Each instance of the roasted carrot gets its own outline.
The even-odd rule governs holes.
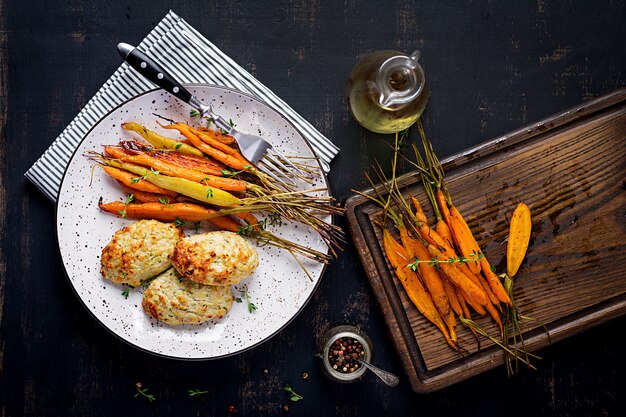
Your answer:
[[[452,309],[457,315],[462,316],[463,314],[462,308],[458,299],[455,287],[454,286],[445,275],[441,276],[442,280],[442,283]]]
[[[187,203],[177,203],[167,204],[159,202],[137,203],[126,204],[117,201],[106,203],[99,202],[99,208],[104,211],[124,217],[135,219],[153,219],[168,222],[172,222],[177,220],[194,222],[206,220],[215,225],[221,229],[235,232],[239,231],[241,227],[236,221],[228,216],[221,216],[217,210],[195,204]]]
[[[473,273],[477,274],[480,273],[481,268],[478,259],[479,255],[482,253],[472,233],[464,219],[454,205],[450,206],[449,226],[460,254],[467,258],[469,262],[468,264]]]
[[[192,132],[190,128],[185,128],[184,125],[180,126],[176,124],[164,125],[163,128],[170,129],[176,129],[188,139],[194,146],[205,154],[230,167],[237,170],[246,170],[251,168],[250,164],[211,146],[202,141],[197,135]]]
[[[174,198],[172,196],[168,196],[161,194],[154,193],[137,190],[129,187],[122,183],[120,183],[127,194],[133,194],[134,201],[142,203],[151,202],[157,202],[168,201],[166,202],[174,201]]]
[[[506,256],[506,263],[507,275],[511,278],[516,274],[524,258],[529,245],[532,227],[530,210],[527,205],[520,202],[514,211],[510,222]]]
[[[456,350],[458,350],[458,346],[451,338],[445,325],[430,296],[420,281],[416,273],[406,267],[409,262],[408,255],[403,247],[393,238],[389,230],[383,229],[383,244],[387,258],[395,270],[396,274],[406,291],[408,296],[422,314],[438,328],[443,334],[448,344]]]
[[[235,138],[232,136],[228,134],[216,131],[207,127],[200,126],[195,129],[201,132],[209,132],[209,131],[214,133],[214,138],[219,141],[227,145],[231,145],[231,144],[235,143]]]
[[[131,172],[140,178],[145,180],[164,189],[176,192],[195,199],[201,202],[222,207],[228,207],[237,206],[242,204],[242,200],[238,198],[226,191],[215,188],[182,178],[160,175],[159,171],[150,170],[142,166],[121,161],[114,159],[106,159],[105,163],[110,166]]]
[[[173,197],[177,196],[177,193],[157,186],[125,170],[110,166],[102,165],[101,166],[106,173],[126,186],[132,189],[136,189],[142,191],[166,195]]]
[[[467,303],[461,291],[458,287],[454,287],[456,288],[457,298],[461,307],[463,312],[462,317],[466,318],[467,319],[471,319],[471,315],[468,306],[467,308]]]
[[[251,226],[257,231],[261,230],[259,221],[254,214],[253,214],[249,212],[240,212],[242,213],[237,213],[233,215],[237,217],[244,221],[247,225]]]
[[[199,182],[205,185],[227,191],[242,192],[251,188],[252,185],[244,181],[231,178],[227,178],[215,176],[191,169],[174,165],[146,154],[129,155],[127,152],[120,148],[111,146],[105,146],[105,153],[110,156],[124,162],[146,166],[158,171],[162,174],[168,176],[182,178],[192,181]]]
[[[449,222],[450,210],[449,210],[446,197],[442,189],[438,187],[435,194],[436,199],[436,203],[438,207],[441,214],[443,220],[449,225]]]
[[[447,224],[443,219],[444,218],[440,218],[437,222],[435,226],[435,231],[452,247],[454,246],[452,233],[451,232],[448,225]]]
[[[463,289],[473,304],[484,305],[488,302],[487,296],[482,288],[473,282],[464,274],[459,270],[457,264],[448,262],[449,258],[442,253],[435,245],[429,245],[428,249],[433,258],[440,262],[437,263],[441,269],[448,277],[454,285]]]
[[[483,273],[492,290],[498,299],[502,302],[512,306],[512,302],[506,291],[503,286],[499,278],[493,271],[491,268],[491,266],[485,257],[480,259],[480,264]]]
[[[220,150],[225,153],[233,156],[245,162],[248,162],[241,154],[238,150],[225,144],[216,138],[217,135],[221,136],[220,133],[212,130],[200,131],[195,129],[187,125],[183,125],[187,128],[197,136],[204,142],[216,149]],[[179,123],[173,126],[181,125]]]
[[[402,244],[406,251],[409,258],[410,262],[416,259],[425,262],[419,262],[417,268],[424,284],[429,293],[434,304],[447,326],[452,340],[456,342],[457,339],[455,329],[456,321],[451,309],[449,300],[443,285],[441,277],[435,267],[429,264],[431,257],[429,251],[420,241],[409,236],[407,229],[401,224],[399,228]]]
[[[137,123],[132,122],[128,123],[123,123],[121,128],[136,132],[152,145],[156,148],[174,150],[181,153],[199,156],[202,156],[202,152],[190,145],[165,137],[154,132]]]
[[[199,156],[167,151],[159,150],[135,141],[123,141],[119,144],[124,150],[131,154],[146,154],[178,166],[193,169],[208,174],[223,176],[225,167],[224,165],[217,162],[204,156]]]

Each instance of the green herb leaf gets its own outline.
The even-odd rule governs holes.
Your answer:
[[[168,198],[164,197],[160,197],[158,201],[165,205],[169,208],[171,208],[170,204],[170,200]]]
[[[183,143],[180,143],[176,144],[176,145],[174,149],[177,150],[181,148],[182,144]]]
[[[134,398],[142,397],[144,398],[151,403],[155,401],[156,397],[148,392],[148,388],[142,388],[141,384],[137,382],[136,386],[137,392],[134,396]]]
[[[123,291],[122,292],[122,297],[123,295],[125,299],[128,299],[129,295],[129,290],[127,289]]]
[[[198,110],[192,109],[194,110],[191,110],[189,114],[191,118],[192,117],[197,117],[201,115],[201,114]]]
[[[187,391],[189,396],[192,397],[197,397],[208,393],[208,391],[202,391],[196,388],[197,389],[188,389]]]
[[[141,180],[141,177],[132,177],[130,181],[130,184],[133,185],[137,183],[137,182]]]
[[[182,220],[177,218],[176,220],[175,218],[174,225],[177,227],[181,227],[186,224],[186,221]]]
[[[290,400],[294,402],[298,401],[303,400],[303,397],[295,392],[290,386],[286,384],[284,387],[284,390],[290,394]]]

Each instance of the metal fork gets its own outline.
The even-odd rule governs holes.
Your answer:
[[[238,131],[227,121],[213,111],[212,106],[203,104],[198,98],[194,96],[179,82],[158,63],[136,48],[126,43],[118,43],[117,48],[119,53],[130,66],[146,78],[184,102],[188,104],[199,112],[201,116],[210,118],[216,126],[235,138],[241,152],[244,157],[284,187],[289,189],[297,185],[294,180],[299,179],[306,181],[311,179],[311,175],[299,168],[263,138]]]

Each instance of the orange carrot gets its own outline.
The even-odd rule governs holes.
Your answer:
[[[231,147],[225,144],[216,138],[216,136],[221,134],[212,130],[203,131],[199,131],[187,125],[183,125],[187,128],[204,142],[216,149],[233,156],[243,161],[247,162],[237,149]],[[180,123],[176,124],[180,126]]]
[[[502,284],[499,278],[493,271],[491,268],[491,266],[485,257],[480,259],[480,264],[483,273],[492,290],[498,299],[502,302],[512,306],[512,302]]]
[[[401,224],[399,228],[402,244],[406,251],[409,258],[410,262],[415,260],[426,261],[418,263],[419,276],[422,278],[423,282],[431,297],[435,306],[448,327],[450,336],[454,342],[457,339],[455,329],[456,321],[451,309],[449,301],[440,276],[435,267],[429,264],[431,257],[429,251],[420,241],[415,239],[408,235],[407,229]]]
[[[205,154],[230,167],[237,170],[245,170],[250,168],[250,164],[211,146],[202,141],[199,137],[190,130],[190,128],[185,128],[184,125],[172,124],[173,125],[161,126],[166,129],[176,129],[188,139],[194,146]]]
[[[458,350],[458,346],[450,337],[446,326],[444,323],[431,298],[420,281],[416,273],[406,267],[409,262],[408,255],[403,247],[393,238],[388,230],[384,228],[383,235],[383,244],[387,258],[395,270],[396,274],[406,291],[408,296],[422,314],[438,328],[443,334],[448,344],[456,350]]]
[[[227,216],[220,216],[218,211],[210,208],[194,204],[186,203],[175,203],[169,204],[148,202],[150,203],[125,204],[119,201],[106,203],[99,202],[99,208],[104,211],[124,217],[135,219],[153,219],[163,221],[172,222],[177,220],[197,222],[198,221],[206,220],[217,226],[221,229],[236,232],[240,230],[241,226],[233,219]]]
[[[436,224],[435,227],[435,231],[452,247],[454,246],[453,241],[453,237],[448,225],[447,224],[443,219],[439,219]]]
[[[159,194],[147,192],[130,188],[122,183],[120,183],[122,187],[126,192],[128,194],[132,194],[134,198],[134,201],[142,203],[150,202],[169,201],[174,199],[170,196],[166,196],[162,194]]]
[[[153,193],[161,194],[173,197],[177,196],[176,192],[164,189],[149,182],[129,172],[110,166],[101,165],[105,172],[118,181],[130,188]]]
[[[448,297],[449,302],[452,309],[457,315],[462,316],[463,312],[454,286],[445,275],[441,275],[443,286],[445,290]]]
[[[444,221],[449,224],[450,211],[447,204],[447,200],[443,191],[441,188],[437,188],[435,196],[437,205]]]
[[[453,205],[450,207],[449,226],[452,232],[456,245],[463,256],[468,259],[468,264],[473,273],[477,274],[480,273],[481,267],[478,261],[478,257],[482,253],[472,233],[464,219],[456,207]]]
[[[449,258],[433,245],[429,245],[428,249],[433,258],[439,261],[438,264],[441,269],[449,278],[454,285],[463,289],[473,304],[484,305],[488,302],[487,296],[482,288],[473,282],[464,274],[459,270],[457,264],[448,262]]]
[[[462,288],[460,288],[460,292],[466,303],[470,305],[473,309],[475,311],[480,315],[482,316],[486,314],[487,313],[486,308],[472,300],[471,296],[469,296],[467,292]],[[485,303],[488,304],[490,303]]]
[[[197,170],[206,173],[219,176],[224,175],[223,171],[226,166],[206,157],[180,153],[176,152],[159,150],[136,141],[122,141],[120,144],[124,150],[131,154],[146,154],[178,166]]]
[[[250,188],[250,184],[244,181],[228,178],[219,177],[204,173],[195,170],[174,165],[146,154],[129,155],[124,149],[111,146],[105,146],[105,153],[108,155],[121,161],[150,167],[164,175],[181,178],[201,183],[208,186],[228,191],[242,192]]]
[[[257,219],[255,215],[249,212],[240,212],[233,215],[243,220],[246,224],[252,226],[255,230],[259,231],[260,229],[260,225],[259,220]]]
[[[225,144],[230,145],[234,143],[235,143],[235,138],[231,135],[219,132],[216,131],[207,127],[202,127],[202,126],[195,129],[201,132],[207,132],[209,131],[214,133],[214,138],[219,141]]]

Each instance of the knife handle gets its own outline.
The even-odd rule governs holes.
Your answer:
[[[188,90],[160,65],[140,50],[130,45],[121,42],[118,46],[118,51],[127,63],[133,68],[147,79],[176,97],[181,100],[187,103],[191,100],[192,95]]]

